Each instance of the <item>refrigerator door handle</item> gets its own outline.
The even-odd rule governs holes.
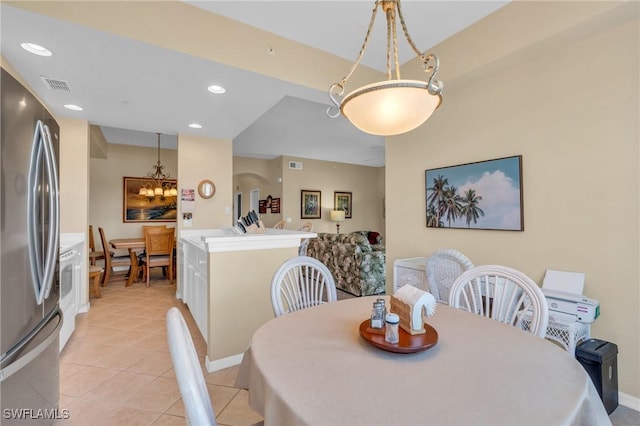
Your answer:
[[[42,297],[39,303],[49,296],[52,289],[58,257],[59,231],[59,192],[58,173],[56,167],[56,161],[49,127],[44,124],[43,142],[46,162],[47,180],[49,187],[48,195],[49,201],[49,228],[47,250],[45,262],[44,279],[44,289],[42,289]]]
[[[26,354],[22,356],[7,366],[6,368],[0,369],[0,382],[4,381],[27,365],[49,347],[53,342],[59,338],[59,332],[63,322],[62,313],[58,307],[54,312],[49,321],[43,321],[42,326],[29,335],[32,337],[39,331],[47,325],[48,325],[51,320],[57,316],[59,317],[59,321],[55,329],[40,343]],[[17,352],[30,342],[31,338],[25,338],[22,342],[9,353],[8,352],[6,358],[10,357],[10,355]]]
[[[38,119],[34,135],[30,163],[27,203],[29,246],[29,262],[37,305],[41,305],[46,297],[50,294],[53,284],[53,277],[56,270],[59,236],[59,212],[58,179],[55,157],[49,128]],[[43,255],[44,259],[41,258],[40,246],[44,243],[38,230],[40,214],[38,207],[41,192],[45,192],[47,196],[49,205],[47,222],[49,227],[48,238]],[[46,180],[43,188],[41,180],[41,171],[42,165],[45,171]]]
[[[41,244],[38,226],[39,213],[38,209],[39,205],[39,192],[45,189],[41,187],[40,175],[41,163],[43,155],[42,136],[44,130],[42,121],[38,120],[36,126],[33,139],[29,166],[27,198],[28,234],[28,245],[29,263],[32,282],[37,303],[41,304],[42,296],[41,285],[43,281],[43,264],[39,248]]]

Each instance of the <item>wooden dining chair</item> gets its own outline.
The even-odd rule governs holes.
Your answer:
[[[123,256],[115,256],[114,252],[108,251],[108,242],[103,227],[98,227],[104,253],[109,253],[109,255],[105,257],[105,264],[104,273],[102,277],[102,286],[105,286],[109,283],[110,279],[115,273],[114,267],[128,267],[124,274],[117,274],[125,276],[131,272],[131,260],[129,255]]]
[[[148,288],[150,284],[150,269],[156,267],[166,267],[169,281],[173,283],[173,275],[174,243],[175,237],[173,228],[167,228],[164,230],[154,230],[145,232],[145,254],[141,261],[141,266],[143,270],[143,277],[146,282]]]
[[[89,243],[89,255],[90,265],[95,266],[98,259],[99,260],[104,260],[105,256],[104,251],[96,251],[94,236],[92,225],[89,225],[89,233],[88,237]],[[114,253],[110,251],[110,253],[113,257]]]
[[[505,266],[495,265],[482,265],[471,268],[460,275],[455,281],[451,288],[449,295],[449,305],[455,308],[460,308],[468,311],[524,330],[543,338],[545,337],[549,318],[548,305],[541,288],[527,276],[521,272]]]
[[[317,259],[305,256],[297,256],[284,262],[275,273],[271,285],[271,300],[275,316],[277,316],[324,303],[337,301],[337,293],[334,279],[331,273],[325,265]]]
[[[169,227],[165,225],[142,225],[143,234],[143,238],[146,233],[155,233],[169,229],[175,229]],[[146,255],[146,251],[144,250],[138,254],[139,265]],[[174,243],[174,255],[173,264],[174,272],[176,269],[176,248]],[[163,267],[163,274],[167,277],[167,267]],[[139,271],[141,275],[143,273],[143,269],[141,267]]]

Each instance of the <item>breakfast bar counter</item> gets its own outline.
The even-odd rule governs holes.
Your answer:
[[[250,234],[238,235],[230,229],[190,230],[180,232],[179,297],[188,305],[200,331],[207,343],[206,367],[209,372],[239,364],[255,330],[274,317],[270,296],[270,284],[275,271],[284,261],[297,255],[301,240],[315,237],[316,233],[271,229],[267,228],[265,234]]]

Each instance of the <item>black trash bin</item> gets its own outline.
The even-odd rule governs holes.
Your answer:
[[[617,355],[618,351],[616,344],[597,339],[589,339],[576,347],[576,358],[586,370],[598,392],[608,414],[614,411],[618,405]]]

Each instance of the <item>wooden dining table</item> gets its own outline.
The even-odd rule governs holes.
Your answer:
[[[349,299],[308,308],[271,319],[256,331],[244,356],[236,382],[237,387],[248,389],[249,405],[264,417],[264,425],[412,425],[423,424],[446,425],[546,425],[554,424],[611,425],[606,411],[589,376],[575,358],[553,343],[511,326],[439,303],[434,314],[426,322],[437,331],[437,344],[417,353],[393,353],[374,346],[359,335],[359,325],[369,317],[376,296]]]
[[[144,237],[138,237],[136,238],[113,239],[108,242],[115,249],[128,249],[131,262],[131,269],[125,286],[128,287],[132,285],[138,273],[138,251],[145,249],[146,245]]]

